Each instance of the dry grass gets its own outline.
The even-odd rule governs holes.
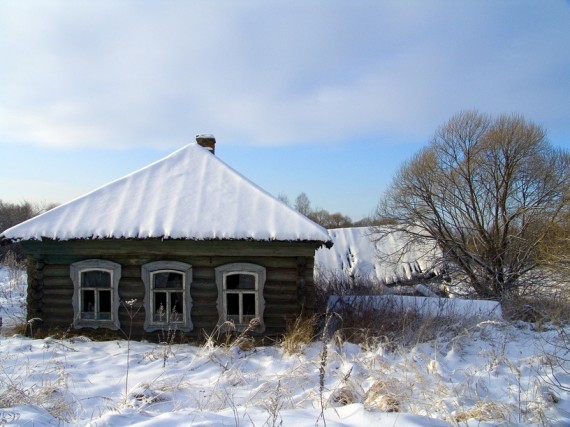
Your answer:
[[[316,316],[299,316],[287,324],[286,332],[283,336],[281,342],[282,347],[287,354],[297,354],[303,346],[313,341],[315,337]]]
[[[43,408],[59,421],[64,422],[69,422],[73,419],[75,402],[69,401],[68,386],[67,380],[68,376],[64,366],[60,364],[47,363],[37,369],[30,366],[18,366],[9,370],[4,367],[4,361],[0,361],[0,407],[7,408],[24,404],[36,406]],[[39,383],[30,385],[26,378],[30,375],[39,375],[44,379]]]
[[[372,346],[379,344],[395,346],[409,346],[424,342],[431,341],[441,336],[457,332],[474,324],[477,320],[467,317],[462,313],[445,310],[441,310],[427,314],[423,312],[422,307],[413,308],[405,307],[398,300],[391,301],[379,308],[369,299],[364,299],[339,308],[338,313],[342,320],[338,326],[338,333],[342,339],[351,342]]]
[[[26,335],[29,328],[27,322],[22,321],[15,324],[10,327],[2,327],[2,335],[6,336],[17,335]]]
[[[454,416],[455,420],[458,422],[465,422],[471,419],[475,419],[481,422],[482,421],[509,422],[507,414],[511,412],[509,406],[495,402],[481,401],[471,407],[457,411]]]
[[[327,303],[330,296],[361,295],[381,295],[386,293],[387,287],[379,280],[372,278],[355,277],[353,278],[341,273],[336,274],[319,272],[315,281],[316,297],[315,311],[320,315],[324,315],[327,310]]]
[[[538,331],[546,323],[551,323],[557,326],[565,325],[570,322],[570,291],[567,289],[561,289],[552,293],[541,295],[537,295],[530,297],[520,297],[514,296],[504,300],[502,303],[503,316],[510,321],[515,321],[520,320],[534,324]]]
[[[347,385],[337,388],[331,393],[330,400],[333,402],[343,406],[351,404],[357,401],[358,396],[353,387]]]
[[[485,392],[478,396],[477,387],[486,387],[486,382],[466,372],[465,381],[469,384],[458,384],[457,388],[449,385],[438,371],[437,355],[426,355],[427,360],[422,360],[422,353],[417,351],[417,344],[431,342],[437,349],[441,344],[446,350],[459,354],[469,351],[462,347],[472,334],[484,336],[484,324],[476,317],[466,317],[464,313],[451,311],[447,308],[435,311],[405,306],[396,298],[380,308],[374,305],[372,299],[355,299],[336,310],[342,320],[335,322],[335,340],[340,348],[346,341],[359,344],[363,350],[388,355],[398,360],[402,367],[382,366],[377,357],[361,362],[375,379],[371,384],[357,390],[353,383],[340,381],[329,393],[329,404],[338,405],[360,402],[368,408],[383,412],[405,412],[445,418],[454,425],[465,424],[468,420],[510,422],[531,422],[540,425],[549,425],[544,410],[553,399],[550,393],[543,399],[536,391],[536,373],[514,369],[505,349],[505,345],[497,344],[497,354],[490,355],[489,363],[499,364],[493,369],[503,369],[512,371],[507,388],[512,395],[515,403],[511,405],[489,400]],[[559,293],[550,297],[517,299],[504,304],[503,308],[512,319],[522,318],[521,313],[539,314],[535,317],[523,319],[533,322],[536,330],[547,322],[560,325],[567,324],[570,319],[570,299]],[[468,399],[464,398],[465,393],[471,394]],[[338,296],[347,296],[339,291]]]
[[[256,348],[256,341],[253,333],[261,327],[261,322],[258,318],[254,318],[250,322],[244,329],[243,331],[238,332],[234,323],[230,321],[227,321],[220,325],[216,326],[210,334],[203,331],[204,335],[204,341],[202,345],[204,349],[210,350],[210,351],[217,347],[228,349],[238,348],[243,351],[250,351]]]
[[[377,380],[372,385],[367,392],[364,398],[364,404],[366,408],[379,410],[381,412],[399,412],[402,398],[399,394],[397,390],[401,389],[400,385],[396,384],[392,381]]]

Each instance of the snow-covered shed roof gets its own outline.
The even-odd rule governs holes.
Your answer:
[[[152,238],[204,240],[219,239],[234,239],[292,241],[315,241],[329,244],[331,239],[326,230],[283,203],[234,170],[206,149],[194,143],[180,149],[163,159],[32,219],[4,231],[0,238],[15,240],[135,238],[139,239]]]
[[[436,245],[428,242],[421,243],[417,242],[403,255],[390,257],[389,254],[396,254],[405,244],[405,238],[401,232],[394,231],[381,241],[375,241],[369,227],[355,227],[351,228],[341,228],[328,230],[333,242],[332,249],[326,250],[320,249],[316,251],[315,259],[316,273],[326,278],[357,278],[373,280],[375,279],[385,284],[389,284],[407,280],[427,274],[437,274],[441,273],[435,261],[440,258],[440,252]]]

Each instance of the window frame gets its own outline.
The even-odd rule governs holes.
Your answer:
[[[243,316],[243,294],[255,294],[255,313],[254,318],[257,318],[261,323],[260,327],[255,331],[262,332],[265,330],[264,315],[265,305],[265,301],[263,293],[266,280],[266,268],[257,264],[247,263],[230,263],[215,268],[215,276],[218,293],[217,306],[219,318],[218,323],[219,326],[223,325],[228,319],[227,310],[227,294],[239,294],[239,317]],[[255,277],[255,284],[253,289],[227,289],[227,277],[236,274],[251,275]],[[243,330],[248,326],[249,322],[234,323],[237,331]]]
[[[177,261],[156,261],[142,265],[141,272],[142,279],[145,286],[145,295],[144,299],[145,317],[144,329],[149,332],[171,328],[178,330],[187,332],[193,329],[191,318],[192,301],[190,293],[190,289],[192,281],[192,265]],[[167,302],[171,293],[183,293],[182,307],[183,307],[182,321],[170,322],[170,313],[167,313],[166,321],[157,321],[153,319],[155,295],[158,293],[167,293]],[[153,278],[156,273],[174,273],[182,275],[182,289],[154,288],[154,282]]]
[[[70,264],[70,274],[74,288],[74,293],[72,298],[72,302],[74,314],[73,327],[76,329],[87,327],[94,328],[104,328],[116,330],[120,329],[120,323],[118,311],[120,303],[118,289],[121,276],[121,265],[111,261],[99,259],[89,259]],[[110,297],[111,319],[98,319],[99,307],[96,303],[94,308],[95,318],[90,319],[82,317],[82,312],[83,292],[87,290],[93,290],[95,293],[95,302],[99,299],[97,287],[91,287],[83,286],[82,281],[82,273],[91,271],[102,271],[110,274]],[[108,288],[100,288],[106,291]]]

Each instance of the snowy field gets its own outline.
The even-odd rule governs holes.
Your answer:
[[[442,335],[436,340],[406,348],[388,344],[363,347],[333,339],[327,345],[325,354],[320,341],[306,345],[294,354],[287,354],[280,345],[243,350],[237,347],[170,345],[126,341],[92,342],[85,337],[33,339],[11,335],[6,325],[24,316],[24,276],[0,269],[1,309],[4,336],[0,337],[0,425],[39,426],[73,425],[102,426],[316,426],[535,426],[570,426],[570,395],[551,383],[558,381],[570,388],[570,365],[559,358],[565,356],[559,329],[547,326],[542,332],[534,332],[528,324],[510,324],[500,320],[482,321],[451,335]]]

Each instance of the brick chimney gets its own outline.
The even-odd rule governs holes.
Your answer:
[[[200,134],[196,135],[196,140],[197,144],[209,150],[213,154],[215,154],[215,145],[216,143],[215,138],[213,135],[205,134]]]

